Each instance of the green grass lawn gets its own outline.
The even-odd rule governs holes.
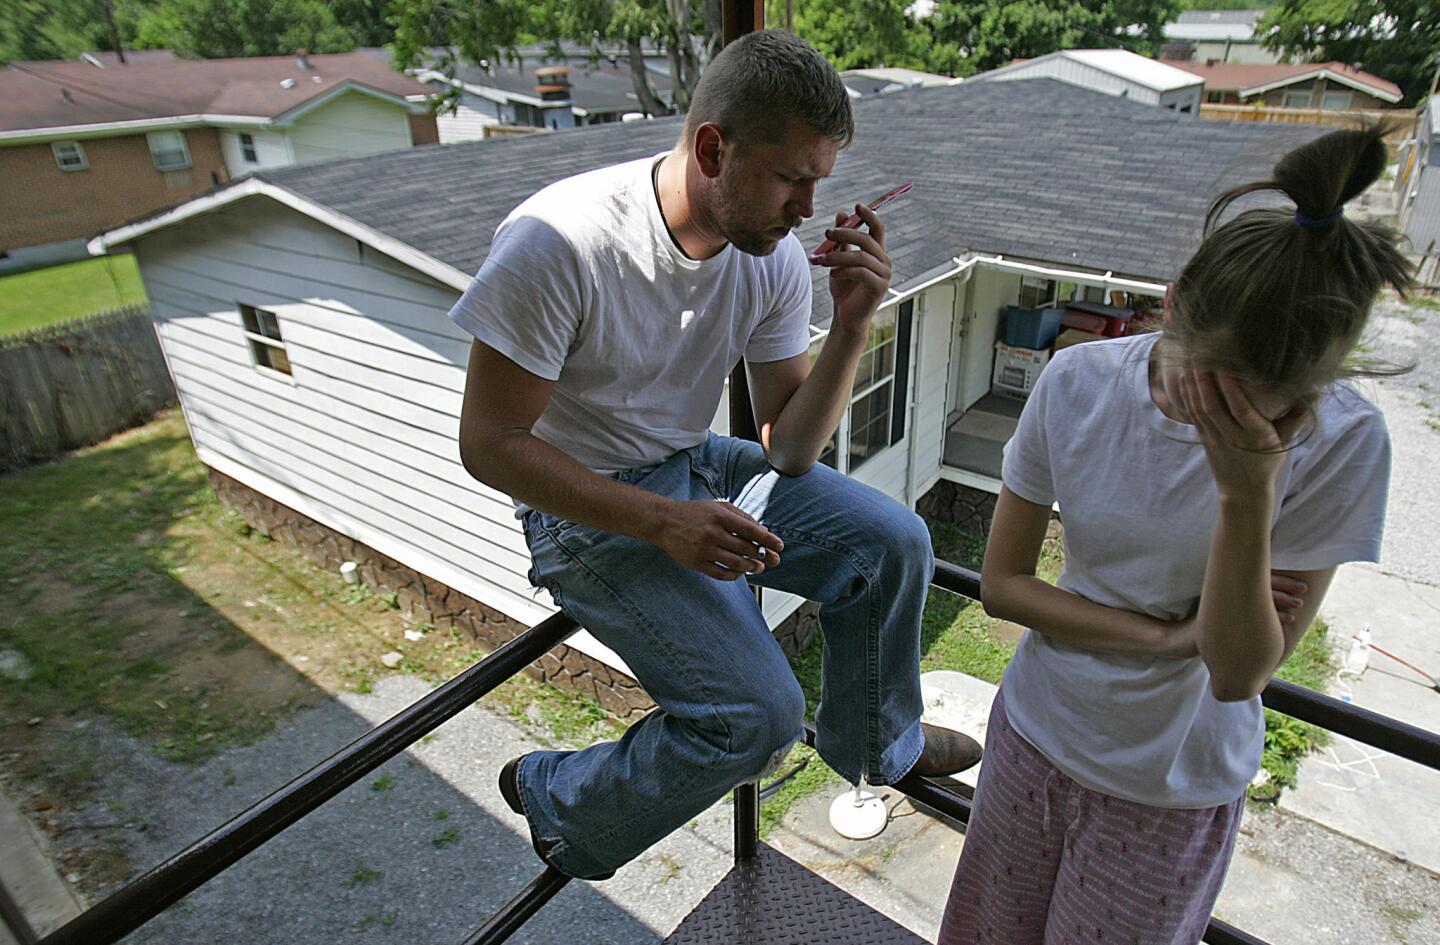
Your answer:
[[[147,301],[133,254],[122,254],[95,258],[0,277],[0,336],[24,332],[69,320]]]
[[[933,586],[928,594],[922,617],[921,636],[921,671],[954,670],[997,684],[1014,653],[1015,645],[996,631],[1000,622],[986,614],[979,603]],[[761,835],[768,836],[782,821],[789,809],[804,797],[840,784],[840,777],[828,768],[814,751],[801,743],[792,749],[782,772],[802,764],[806,766],[761,806]],[[949,524],[931,523],[931,535],[937,556],[953,563],[978,569],[983,543]],[[819,702],[823,645],[818,633],[793,666],[807,700],[807,715],[812,717]],[[1059,541],[1046,541],[1037,573],[1053,582],[1060,568]]]

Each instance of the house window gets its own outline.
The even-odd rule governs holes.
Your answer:
[[[905,417],[905,389],[907,380],[910,331],[913,314],[913,300],[908,300],[899,306],[886,309],[874,316],[866,349],[861,356],[853,387],[847,427],[847,472],[853,473],[872,457],[903,438]]]
[[[1044,306],[1056,299],[1056,285],[1054,281],[1032,276],[1023,276],[1018,301],[1019,306],[1027,308],[1034,308]]]
[[[64,171],[76,171],[88,169],[88,162],[82,147],[76,140],[66,142],[52,142],[52,151],[59,168]]]
[[[1346,91],[1334,91],[1325,93],[1322,97],[1321,108],[1340,110],[1349,109],[1352,104],[1353,93]]]
[[[831,437],[818,458],[818,462],[829,467],[838,469],[838,455],[839,431],[837,430]]]
[[[253,360],[257,366],[287,375],[292,375],[290,362],[282,339],[277,317],[273,312],[240,303],[239,308],[241,313],[246,337],[249,342]]]
[[[239,133],[239,140],[243,159],[249,163],[258,163],[258,158],[253,136],[249,133]]]
[[[1311,99],[1311,91],[1288,91],[1283,94],[1282,103],[1283,107],[1296,108],[1306,108],[1310,107]]]
[[[179,132],[153,132],[146,135],[156,169],[165,171],[189,167],[191,163],[183,134]]]

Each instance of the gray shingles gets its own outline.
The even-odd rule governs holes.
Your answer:
[[[906,90],[855,102],[857,138],[816,193],[816,216],[798,231],[806,247],[817,244],[834,211],[908,180],[916,188],[885,212],[897,286],[970,249],[1167,281],[1196,243],[1205,206],[1222,188],[1265,174],[1282,151],[1320,132],[1314,128],[1206,121],[1043,79]],[[680,133],[678,118],[416,149],[261,172],[256,176],[376,228],[464,272],[476,271],[501,220],[519,201],[550,182],[589,169],[666,150]]]

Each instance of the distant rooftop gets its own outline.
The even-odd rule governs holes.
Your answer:
[[[1264,14],[1265,10],[1189,10],[1180,13],[1176,22],[1183,24],[1242,24],[1254,26]]]
[[[1399,86],[1375,75],[1339,62],[1278,64],[1232,63],[1174,60],[1166,60],[1166,64],[1203,79],[1208,90],[1235,91],[1241,98],[1323,74],[1333,82],[1364,91],[1390,103],[1398,102],[1404,96]]]
[[[1063,56],[1115,74],[1134,82],[1162,92],[1195,84],[1193,78],[1177,71],[1167,64],[1120,49],[1091,49],[1087,50],[1068,50],[1061,52]]]
[[[1084,49],[1080,50],[1063,50],[1030,59],[1017,60],[1003,67],[971,77],[967,82],[974,83],[991,79],[1006,78],[1013,72],[1030,69],[1040,63],[1062,59],[1078,62],[1158,92],[1163,92],[1199,84],[1195,77],[1175,68],[1172,64],[1151,59],[1121,49]]]
[[[167,50],[128,54],[123,66],[112,53],[93,53],[94,62],[84,59],[13,62],[0,70],[0,133],[203,116],[263,121],[277,118],[350,82],[401,100],[427,95],[429,89],[362,52],[309,55],[303,64],[296,55],[221,59],[179,59]]]
[[[920,86],[947,85],[961,81],[947,76],[905,68],[867,68],[846,70],[840,73],[844,83],[851,91],[852,97],[857,97],[894,91],[899,89]]]
[[[1167,40],[1216,41],[1228,40],[1244,42],[1255,42],[1256,27],[1265,10],[1193,10],[1180,13],[1176,21],[1165,24],[1163,31]]]

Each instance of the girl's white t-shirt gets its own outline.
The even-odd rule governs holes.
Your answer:
[[[656,464],[705,440],[730,371],[743,357],[752,362],[778,361],[807,351],[813,288],[805,250],[792,232],[766,257],[751,256],[729,245],[711,259],[693,260],[680,251],[667,229],[651,180],[658,155],[588,172],[553,183],[522,202],[500,225],[482,267],[449,314],[455,323],[526,370],[555,383],[550,401],[531,432],[591,469],[603,473]]]
[[[1174,621],[1190,616],[1197,608],[1217,512],[1217,491],[1205,455],[1192,427],[1166,418],[1149,396],[1148,362],[1157,334],[1087,343],[1060,351],[1042,373],[1005,450],[1002,475],[1005,486],[1022,498],[1045,506],[1057,501],[1065,529],[1066,558],[1058,586],[1093,602]],[[1069,776],[1090,789],[1152,806],[1187,809],[1225,805],[1239,796],[1258,770],[1264,743],[1261,699],[1224,703],[1210,695],[1208,668],[1200,658],[1180,659],[1099,653],[1058,642],[1031,628],[1024,635],[1002,684],[1007,712],[1017,731]],[[1278,505],[1272,530],[1272,568],[1317,571],[1351,561],[1378,561],[1389,476],[1389,439],[1380,411],[1346,382],[1329,386],[1317,406],[1317,426],[1307,440],[1287,453],[1277,484]]]

